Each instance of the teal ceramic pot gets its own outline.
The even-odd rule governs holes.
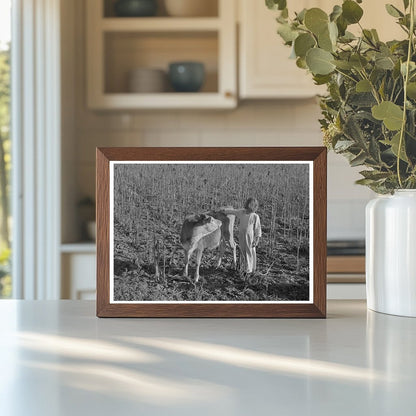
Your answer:
[[[155,16],[157,12],[157,0],[119,0],[115,3],[114,8],[116,16],[123,17],[146,17]]]
[[[203,63],[197,62],[174,62],[169,65],[169,79],[172,86],[175,91],[180,92],[196,92],[200,90],[204,82],[205,78],[205,68]]]

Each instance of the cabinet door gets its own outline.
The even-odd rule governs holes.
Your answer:
[[[69,253],[62,256],[62,299],[81,300],[91,300],[95,299],[96,285],[96,255],[91,253]]]
[[[282,40],[277,34],[277,24],[275,18],[278,12],[268,10],[264,1],[252,0],[239,0],[240,26],[240,47],[239,51],[240,67],[240,98],[302,98],[315,96],[323,90],[314,85],[310,74],[296,66],[295,61],[289,58],[292,50],[284,45]],[[300,0],[296,2],[296,10],[313,7],[319,7],[330,10],[332,6],[330,0]]]
[[[277,12],[268,10],[263,1],[239,0],[240,30],[240,50],[239,54],[240,64],[240,98],[299,98],[310,97],[325,91],[323,87],[318,87],[314,85],[310,75],[297,67],[293,59],[289,59],[291,51],[283,42],[277,34],[277,24],[275,20]],[[361,5],[365,11],[361,24],[367,28],[376,28],[382,41],[403,38],[405,34],[386,11],[384,3],[379,0],[366,0]],[[299,0],[290,5],[292,11],[299,11],[304,8],[319,7],[327,12],[331,11],[334,4],[342,4],[340,0]],[[395,5],[400,9],[404,8],[402,0],[392,0],[388,2]],[[357,34],[361,31],[357,24],[349,27],[350,31]]]

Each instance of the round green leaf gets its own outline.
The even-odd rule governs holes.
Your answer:
[[[347,0],[343,3],[342,8],[343,12],[342,15],[346,21],[350,24],[353,24],[358,23],[363,15],[363,10],[355,1],[351,0]]]
[[[328,25],[329,35],[334,46],[336,44],[338,36],[338,28],[336,24],[337,23],[331,22]]]
[[[327,14],[323,10],[319,8],[312,8],[307,10],[305,14],[304,23],[307,28],[316,35],[318,35],[326,30],[329,19]]]
[[[347,26],[348,28],[348,23],[345,18],[341,14],[336,21],[337,26],[340,36],[344,36],[346,32]]]
[[[397,18],[402,17],[405,15],[398,9],[394,6],[390,4],[386,4],[385,7],[388,13],[392,16]]]
[[[331,79],[331,75],[327,75],[329,74],[325,75],[315,75],[314,74],[313,79],[316,85],[322,85],[330,83]]]
[[[364,79],[364,80],[359,81],[356,85],[356,91],[359,92],[371,92],[371,83],[367,80]]]
[[[325,50],[329,52],[331,52],[334,50],[334,46],[331,39],[328,28],[326,31],[322,32],[318,35],[318,44],[320,48]]]
[[[392,139],[391,141],[383,141],[384,144],[391,146],[391,150],[396,157],[398,156],[402,161],[408,162],[408,158],[406,152],[405,146],[405,142],[403,139],[401,147],[400,146],[400,132],[398,132]],[[400,156],[399,155],[399,146],[400,148]]]
[[[295,40],[298,35],[298,32],[292,29],[292,28],[289,24],[283,23],[285,24],[280,24],[277,31],[278,33],[286,43],[289,43]]]
[[[377,30],[375,29],[371,29],[371,31],[373,38],[376,42],[379,42],[380,41]]]
[[[334,71],[335,65],[332,63],[333,59],[333,55],[329,52],[319,48],[313,48],[308,51],[306,55],[306,62],[310,71],[315,75],[325,75],[330,73]]]
[[[316,44],[315,39],[308,33],[304,33],[299,35],[296,39],[294,43],[294,48],[296,55],[296,56],[304,58],[309,49],[313,48]]]
[[[286,0],[266,0],[266,5],[269,9],[276,10],[281,10],[285,9],[287,4]]]
[[[416,100],[416,82],[412,82],[407,84],[407,94],[408,98],[415,100]]]
[[[356,36],[352,33],[348,31],[346,31],[344,35],[338,40],[346,43],[350,42],[356,39]],[[337,27],[338,29],[338,26]]]
[[[383,121],[385,125],[389,130],[395,131],[401,129],[403,116],[403,111],[400,106],[397,105],[390,101],[384,101],[379,104],[372,107],[372,114],[375,119]]]
[[[298,57],[296,61],[297,68],[298,67],[302,69],[307,69],[306,61],[305,58],[301,57]]]
[[[342,60],[336,60],[332,61],[336,67],[342,70],[348,70],[352,69],[352,64],[351,66],[350,62]]]
[[[289,15],[288,9],[286,8],[285,8],[281,11],[280,16],[283,19],[288,19]]]
[[[349,61],[353,67],[359,70],[363,69],[368,63],[368,61],[362,56],[358,54],[355,54],[351,56]]]
[[[318,35],[318,41],[319,47],[329,52],[331,52],[335,51],[337,42],[338,33],[338,29],[336,23],[330,21],[327,25],[325,30]]]
[[[402,62],[400,68],[401,74],[405,77],[407,70],[407,66],[406,62]],[[416,65],[415,63],[411,61],[409,64],[409,73],[411,73],[416,70]]]
[[[331,14],[330,13],[330,18],[331,22],[335,22],[342,13],[342,7],[338,5],[335,5]]]
[[[394,68],[395,64],[392,58],[393,57],[378,56],[377,58],[376,56],[375,63],[376,67],[386,70],[391,70]]]
[[[302,23],[304,22],[304,20],[307,9],[303,8],[305,9],[303,9],[298,13],[295,12],[296,16],[296,20],[297,20]]]

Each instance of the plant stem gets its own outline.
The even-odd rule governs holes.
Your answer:
[[[354,82],[355,83],[359,82],[358,81],[352,77],[338,69],[339,68],[335,68],[335,71],[344,76],[347,78],[348,78]]]
[[[410,27],[409,34],[408,51],[406,63],[406,70],[404,78],[404,94],[403,113],[402,124],[400,132],[400,136],[398,149],[397,160],[397,172],[399,184],[400,188],[404,188],[403,187],[400,170],[400,160],[401,152],[403,144],[406,125],[407,117],[406,118],[407,104],[407,86],[409,78],[409,71],[412,54],[413,47],[414,27],[414,0],[410,0],[409,7],[410,5]]]
[[[364,80],[367,80],[370,85],[372,94],[378,104],[380,104],[380,99],[378,95],[378,93],[374,85],[371,81],[369,77],[367,75],[364,68],[363,67],[361,72],[360,70],[360,74]]]
[[[391,94],[389,98],[389,100],[394,102],[393,100],[394,96],[394,92],[397,84],[397,80],[394,80],[394,81]]]

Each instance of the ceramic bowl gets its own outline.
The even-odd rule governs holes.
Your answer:
[[[200,62],[195,62],[186,61],[182,62],[174,62],[169,65],[169,79],[173,89],[178,92],[196,92],[200,90],[204,82],[205,78],[205,69],[204,64]]]
[[[123,17],[144,17],[155,16],[157,12],[157,0],[118,0],[114,5],[114,9],[116,16]]]
[[[165,7],[168,15],[175,17],[186,17],[209,16],[218,16],[218,0],[165,0]]]
[[[138,68],[129,72],[128,81],[128,91],[132,93],[161,93],[167,91],[167,75],[165,71],[160,69],[144,68]]]

